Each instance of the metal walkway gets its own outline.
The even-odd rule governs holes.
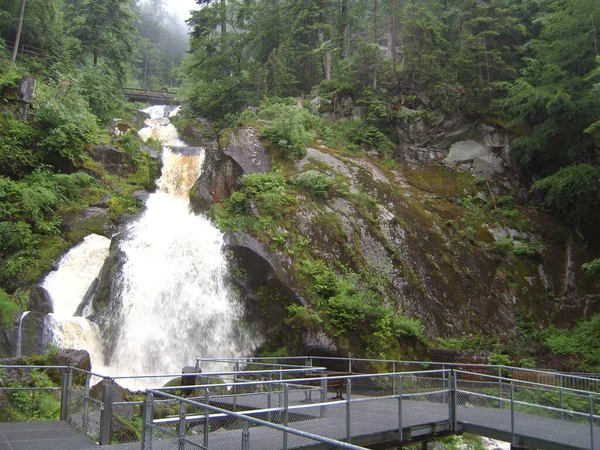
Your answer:
[[[53,367],[63,372],[60,390],[62,421],[0,424],[0,450],[88,450],[102,448],[114,450],[145,450],[196,449],[227,450],[238,447],[243,450],[361,448],[390,448],[458,433],[470,433],[510,442],[518,446],[552,450],[600,450],[600,384],[598,379],[538,371],[526,371],[527,376],[518,375],[521,369],[493,366],[484,374],[484,366],[430,370],[399,371],[396,364],[390,373],[355,374],[350,366],[342,373],[325,372],[325,364],[320,360],[321,365],[254,362],[245,367],[240,361],[232,361],[232,371],[200,373],[198,364],[194,373],[163,375],[157,377],[179,378],[179,385],[146,390],[145,400],[127,401],[117,400],[119,378],[103,378],[99,386],[91,388],[92,373],[68,367]],[[48,367],[2,366],[0,371],[44,370]],[[34,386],[18,388],[33,394]],[[165,378],[159,378],[155,384],[165,385]],[[585,386],[587,391],[567,386]],[[16,388],[0,386],[0,391]]]
[[[64,421],[56,421],[54,422],[1,423],[0,424],[0,450],[68,450],[99,449],[98,445],[88,437],[83,435],[71,425]]]

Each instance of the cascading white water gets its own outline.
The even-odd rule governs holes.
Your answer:
[[[158,189],[147,199],[145,212],[131,227],[119,242],[125,258],[121,274],[122,288],[115,300],[122,305],[110,319],[118,328],[111,354],[104,356],[104,364],[93,359],[94,371],[113,376],[180,373],[183,366],[195,364],[195,357],[247,357],[257,344],[239,324],[242,310],[224,283],[226,265],[222,250],[224,237],[206,218],[190,213],[188,192],[200,174],[205,150],[187,146],[177,138],[177,132],[168,119],[169,107],[157,106],[144,110],[152,116],[146,121],[147,127],[140,131],[141,139],[156,138],[163,142],[162,174],[157,183]],[[63,310],[72,315],[85,293],[85,288],[76,292],[62,278],[62,268],[69,263],[62,261],[56,275],[56,282],[48,277],[44,284],[55,300],[56,315]],[[156,385],[157,381],[119,380],[120,384],[132,388],[140,388]],[[86,289],[98,273],[99,267],[87,282]],[[66,339],[63,331],[58,329],[59,339]]]
[[[42,286],[50,293],[53,303],[54,312],[51,317],[53,340],[62,348],[83,348],[89,352],[92,362],[95,366],[101,365],[104,358],[98,326],[83,317],[74,317],[77,309],[91,284],[98,275],[108,254],[111,239],[94,234],[88,236],[77,246],[72,249],[60,259],[58,270],[52,272],[44,279]]]
[[[14,356],[18,357],[22,356],[22,326],[23,320],[27,315],[30,311],[26,311],[21,314],[17,331],[17,336],[16,355]]]

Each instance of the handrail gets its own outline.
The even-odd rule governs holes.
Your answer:
[[[161,396],[166,396],[184,403],[216,412],[221,413],[257,424],[257,425],[269,427],[286,433],[290,433],[295,435],[328,444],[333,445],[337,448],[341,448],[357,450],[364,450],[364,447],[361,447],[344,442],[338,441],[321,436],[276,424],[266,421],[216,407],[197,402],[172,395],[163,393],[153,390],[147,390],[148,394],[157,394]]]

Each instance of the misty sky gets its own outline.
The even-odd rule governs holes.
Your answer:
[[[189,16],[189,11],[192,9],[197,9],[198,5],[196,4],[195,0],[167,0],[167,8],[169,12],[172,16],[179,16],[182,20],[186,20]]]

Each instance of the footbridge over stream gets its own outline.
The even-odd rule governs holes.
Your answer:
[[[175,105],[180,103],[177,96],[166,88],[156,91],[146,89],[126,88],[122,88],[122,94],[131,102],[135,102],[148,103],[152,105]]]
[[[125,400],[119,386],[133,377],[104,377],[69,367],[0,366],[0,373],[13,378],[16,372],[51,370],[62,374],[59,388],[15,387],[0,387],[1,391],[50,389],[61,398],[60,422],[0,424],[0,450],[59,448],[77,450],[97,448],[96,442],[111,449],[131,450],[170,449],[305,449],[358,448],[385,449],[431,440],[451,434],[470,433],[510,442],[515,448],[560,449],[600,449],[600,379],[595,375],[575,375],[502,366],[364,360],[341,358],[296,357],[292,358],[230,360],[198,358],[195,366],[185,368],[182,374],[145,377],[164,387],[146,390]],[[379,373],[366,373],[370,367],[377,367]],[[48,436],[54,436],[54,444],[50,447]]]

